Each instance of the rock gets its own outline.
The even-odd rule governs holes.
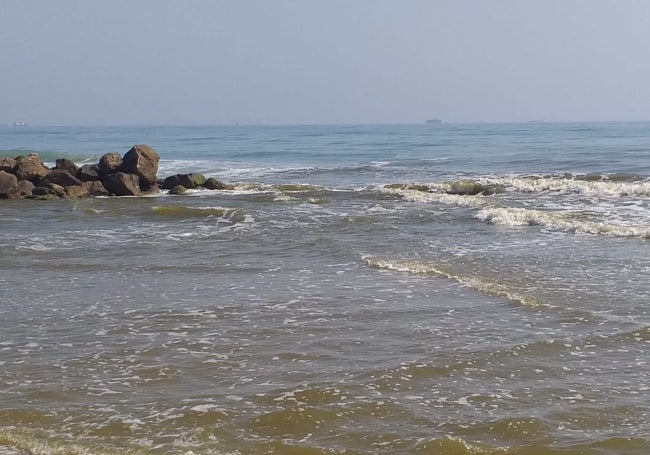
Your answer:
[[[96,181],[100,180],[100,170],[99,165],[95,164],[85,164],[79,168],[78,173],[77,171],[76,177],[83,182],[88,181]]]
[[[52,193],[44,194],[35,194],[31,193],[33,195],[29,196],[29,199],[40,200],[49,200],[58,199],[57,195]]]
[[[130,174],[122,172],[111,174],[102,177],[101,182],[108,192],[116,196],[126,196],[139,195],[141,194],[139,178],[137,174]]]
[[[57,197],[64,198],[66,195],[65,187],[64,187],[55,183],[49,183],[45,186],[53,190]]]
[[[204,182],[202,186],[210,190],[231,190],[235,188],[233,186],[220,181],[215,178],[211,177],[212,178],[209,178]]]
[[[426,192],[430,192],[431,188],[425,184],[410,184],[397,183],[393,184],[389,184],[384,187],[390,189],[407,190]]]
[[[83,198],[97,196],[108,196],[109,192],[100,181],[86,181],[88,182],[83,182],[78,185],[70,186],[66,187],[66,196],[69,198]]]
[[[162,188],[165,189],[171,189],[177,185],[181,185],[188,189],[193,189],[197,187],[202,186],[206,181],[205,177],[201,174],[195,174],[178,174],[168,177],[163,181]]]
[[[32,191],[32,195],[35,196],[52,195],[56,196],[56,192],[52,189],[48,187],[38,186],[39,187],[35,187]]]
[[[458,195],[476,195],[480,194],[487,195],[492,195],[503,191],[503,188],[499,185],[481,183],[470,180],[464,180],[455,182],[450,185],[450,189],[446,192],[449,194]]]
[[[11,197],[12,192],[16,188],[18,184],[18,180],[16,176],[3,170],[0,170],[0,197],[3,198]]]
[[[191,173],[193,174],[189,174],[191,180],[195,186],[196,187],[194,188],[203,186],[206,180],[206,178],[204,175],[196,173]]]
[[[99,175],[102,176],[118,172],[122,166],[123,162],[122,158],[120,154],[116,152],[109,152],[102,156],[98,164]]]
[[[159,159],[159,155],[148,145],[141,144],[133,146],[124,156],[121,171],[130,174],[135,174],[139,177],[140,187],[143,191],[149,190],[156,184]]]
[[[65,187],[74,185],[78,185],[82,183],[81,181],[67,171],[62,169],[55,168],[40,180],[39,186],[47,186],[47,184],[52,183]]]
[[[74,176],[78,173],[79,168],[75,163],[68,159],[62,158],[56,160],[56,164],[54,169],[59,169],[64,170],[68,172],[72,175]]]
[[[187,191],[187,189],[182,185],[175,185],[169,192],[169,194],[177,195],[181,195],[186,193]]]
[[[14,171],[14,173],[19,180],[29,180],[36,183],[43,177],[49,173],[50,169],[43,164],[37,153],[33,153],[26,156],[21,156],[16,158],[16,165]]]
[[[5,171],[11,173],[13,173],[16,165],[17,164],[15,159],[11,157],[3,157],[5,158],[0,158],[0,171]]]
[[[28,180],[20,180],[14,188],[13,188],[9,197],[18,198],[23,198],[31,196],[32,192],[34,188],[34,184]]]

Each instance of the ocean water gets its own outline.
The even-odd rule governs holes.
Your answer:
[[[159,176],[198,171],[235,185],[231,191],[192,191],[188,195],[48,201],[2,200],[0,209],[0,454],[261,454],[646,455],[650,449],[650,123],[152,127],[0,127],[0,156],[37,151],[46,163],[65,156],[79,163],[95,162],[107,151],[125,152],[134,144],[147,143],[161,154]]]

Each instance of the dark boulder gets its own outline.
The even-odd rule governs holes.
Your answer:
[[[122,166],[123,162],[122,158],[120,154],[116,152],[109,152],[102,156],[98,164],[99,175],[102,176],[118,172]]]
[[[95,164],[85,164],[79,168],[78,173],[77,171],[76,177],[83,182],[88,181],[96,181],[100,180],[100,170],[99,165]]]
[[[47,186],[47,184],[52,183],[65,187],[75,185],[79,185],[81,181],[67,171],[62,169],[55,168],[40,180],[39,186]]]
[[[18,180],[16,176],[12,174],[2,170],[0,170],[0,198],[6,198],[11,197],[12,192],[14,191],[18,184]]]
[[[203,185],[206,181],[205,177],[201,174],[196,174],[192,173],[190,174],[178,174],[165,178],[162,185],[162,189],[171,189],[177,185],[181,185],[187,189],[193,189]]]
[[[122,172],[111,174],[102,177],[101,182],[108,192],[116,196],[128,196],[139,195],[141,194],[139,178],[137,174],[130,174]]]
[[[68,159],[62,158],[56,160],[56,164],[54,169],[58,169],[67,171],[68,172],[72,175],[76,175],[79,169],[79,168],[75,163]]]
[[[83,182],[78,185],[70,186],[66,187],[66,196],[69,198],[83,198],[97,196],[108,196],[109,192],[100,181],[86,181],[88,182]]]
[[[3,157],[5,158],[0,158],[0,171],[5,171],[11,173],[13,173],[16,165],[17,164],[15,159],[11,157]]]
[[[138,175],[139,179],[140,187],[143,191],[151,190],[157,182],[157,175],[159,160],[159,155],[148,145],[141,144],[133,146],[124,156],[121,171],[125,173]]]
[[[212,190],[231,190],[235,188],[233,186],[220,181],[215,178],[211,177],[212,178],[209,178],[204,182],[202,186],[207,189]]]
[[[14,173],[19,180],[29,180],[36,183],[43,177],[49,173],[50,169],[42,163],[37,153],[33,153],[26,156],[21,156],[16,158],[16,164]]]
[[[32,193],[33,196],[37,196],[52,195],[56,196],[58,194],[52,188],[43,186],[40,186],[33,188]]]

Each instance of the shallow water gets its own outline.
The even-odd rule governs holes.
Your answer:
[[[650,268],[650,125],[644,124],[494,125],[92,129],[61,128],[5,130],[3,150],[36,150],[51,158],[65,150],[79,161],[131,143],[147,142],[162,154],[161,175],[196,170],[235,183],[235,190],[137,198],[100,198],[76,201],[3,201],[0,205],[0,284],[3,314],[0,324],[0,453],[69,454],[163,453],[404,454],[645,454],[650,452],[650,318],[647,311]],[[479,184],[491,190],[475,196],[457,191]]]

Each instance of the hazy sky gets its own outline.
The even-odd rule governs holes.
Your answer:
[[[260,0],[76,0],[0,0],[0,123],[26,121],[35,124],[66,124],[363,123],[421,122],[433,116],[451,122],[490,121],[650,120],[650,1],[646,0]]]

